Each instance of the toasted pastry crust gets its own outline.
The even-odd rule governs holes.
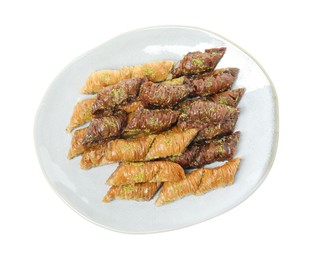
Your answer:
[[[212,140],[201,144],[193,143],[187,147],[187,149],[179,156],[173,156],[168,159],[179,164],[184,168],[197,168],[202,167],[206,164],[212,163],[216,161],[223,161],[232,159],[236,152],[238,143],[239,142],[240,132],[235,132],[235,133],[224,137],[218,138]]]
[[[104,156],[107,161],[119,162],[130,161],[128,162],[136,161],[140,161],[144,160],[152,144],[156,137],[156,135],[143,135],[136,138],[126,139],[117,139],[109,142]]]
[[[137,97],[141,84],[147,79],[143,78],[136,78],[134,79],[130,79],[124,80],[114,85],[107,86],[102,89],[97,95],[96,99],[92,107],[92,111],[91,111],[93,115],[108,115],[112,114],[114,110],[117,106],[127,102],[128,101],[133,100]]]
[[[126,124],[127,117],[125,112],[124,111],[120,111],[115,114],[116,115],[102,117],[100,118],[94,118],[91,122],[87,129],[86,133],[83,140],[83,145],[86,146],[90,146],[96,144],[100,144],[104,142],[105,142],[111,138],[116,138],[120,136]]]
[[[190,92],[190,89],[188,85],[180,84],[159,84],[155,83],[151,82],[146,82],[141,86],[139,94],[139,99],[147,106],[167,108],[171,108],[172,107],[182,100],[187,97]]]
[[[103,70],[92,72],[89,76],[87,80],[81,90],[81,94],[91,94],[98,93],[103,87],[115,84],[123,80],[128,79],[135,78],[139,78],[147,76],[149,80],[155,82],[159,82],[165,80],[172,69],[175,61],[163,60],[165,61],[160,61],[152,62],[140,65],[130,66],[125,66],[118,70]]]
[[[146,132],[147,133],[156,133],[161,132],[170,128],[177,120],[180,113],[179,111],[175,111],[170,109],[160,109],[156,110],[144,109],[137,109],[130,118],[125,129],[126,134],[137,134]]]
[[[197,74],[199,73],[212,71],[216,66],[220,60],[223,56],[226,50],[226,48],[222,47],[223,48],[218,48],[206,49],[203,53],[198,51],[194,52],[190,52],[186,55],[183,58],[179,63],[176,69],[174,70],[173,75],[174,78],[181,77],[179,76],[186,75]]]
[[[154,141],[146,156],[145,160],[151,160],[159,158],[164,158],[170,156],[181,155],[196,135],[198,131],[197,129],[188,129],[184,131],[175,130],[177,131],[170,130],[156,136]]]
[[[200,195],[217,188],[226,186],[232,184],[234,180],[235,175],[239,167],[240,162],[240,158],[235,158],[222,166],[214,168],[203,168],[195,170],[188,174],[187,174],[185,179],[177,182],[165,182],[163,186],[155,203],[158,206],[166,204],[190,194]]]
[[[132,184],[116,186],[112,186],[104,197],[102,201],[105,202],[109,202],[116,198],[121,199],[128,200],[147,201],[151,200],[159,188],[162,184],[161,183],[151,182],[147,182],[149,183],[144,183]]]
[[[245,89],[243,88],[239,88],[237,89],[231,90],[223,92],[210,96],[208,99],[213,102],[223,105],[225,105],[233,107],[237,107],[245,91]]]
[[[93,104],[96,99],[95,98],[92,98],[83,100],[77,102],[74,108],[71,116],[70,121],[66,129],[67,132],[71,132],[74,129],[88,122],[92,119],[92,115],[91,111],[92,107]]]
[[[210,73],[201,74],[194,77],[190,79],[190,85],[193,90],[189,96],[205,96],[214,94],[230,89],[236,79],[240,69],[234,68],[223,68],[221,69],[217,69]]]
[[[151,162],[144,162],[128,163],[130,162],[121,163],[118,167],[106,182],[107,185],[122,185],[134,183],[155,182],[173,181],[177,181],[185,178],[184,170],[180,165],[172,162],[166,161],[155,161]]]
[[[87,128],[81,128],[83,129],[79,129],[74,132],[71,142],[71,145],[68,154],[67,158],[70,159],[71,159],[81,154],[85,151],[85,148],[82,143],[83,141],[84,136],[87,130]]]

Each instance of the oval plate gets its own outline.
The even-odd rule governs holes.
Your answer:
[[[117,231],[131,233],[148,233],[172,230],[196,224],[222,214],[242,202],[256,190],[266,177],[274,160],[278,141],[278,107],[276,93],[270,80],[259,64],[243,50],[224,38],[206,30],[188,27],[168,26],[166,27],[154,27],[132,31],[121,35],[88,52],[71,63],[57,76],[47,91],[42,101],[36,116],[34,131],[36,149],[42,169],[49,182],[58,195],[74,210],[89,220],[103,227]],[[212,191],[202,196],[190,196],[162,207],[155,207],[154,200],[147,202],[126,201],[118,200],[106,204],[101,201],[109,187],[104,184],[106,180],[115,169],[117,165],[113,164],[92,169],[88,171],[81,170],[79,166],[80,158],[67,161],[67,155],[71,140],[71,134],[67,134],[65,130],[76,102],[87,97],[79,94],[80,89],[90,72],[101,69],[117,69],[123,66],[136,64],[165,59],[180,60],[187,52],[225,46],[228,50],[217,67],[236,67],[240,68],[239,76],[233,88],[246,87],[246,92],[239,105],[241,112],[236,129],[242,132],[236,156],[242,159],[241,164],[233,185]]]

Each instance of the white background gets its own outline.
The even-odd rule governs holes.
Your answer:
[[[1,209],[0,234],[1,242],[0,259],[169,259],[269,259],[312,259],[313,206],[312,132],[312,78],[313,72],[312,8],[309,1],[196,1],[90,1],[0,1],[0,39],[1,135],[1,176],[0,187]],[[250,53],[260,62],[270,76],[276,88],[279,100],[280,120],[280,136],[277,156],[269,176],[254,194],[236,208],[220,216],[200,224],[180,230],[150,235],[126,235],[103,229],[85,220],[68,207],[52,190],[41,172],[34,149],[33,138],[33,127],[35,114],[41,100],[50,83],[63,67],[82,53],[121,33],[142,27],[167,24],[196,26],[213,31],[233,41]]]

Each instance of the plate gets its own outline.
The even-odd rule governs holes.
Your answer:
[[[196,224],[219,215],[238,205],[252,194],[266,178],[274,159],[278,141],[278,105],[275,90],[268,76],[262,68],[247,52],[228,40],[214,33],[198,28],[174,26],[166,26],[141,29],[125,33],[97,47],[78,58],[71,63],[57,76],[48,89],[41,103],[36,116],[34,130],[35,144],[40,164],[48,181],[57,194],[73,209],[83,217],[103,227],[117,231],[131,233],[149,233],[172,230]],[[69,121],[73,108],[77,101],[87,97],[79,94],[80,89],[90,72],[101,69],[117,69],[125,65],[139,64],[156,60],[169,59],[179,61],[187,52],[225,46],[227,50],[218,67],[237,67],[241,70],[233,88],[246,87],[246,92],[239,105],[241,113],[235,129],[241,131],[241,136],[236,156],[242,159],[241,164],[233,185],[212,191],[202,196],[190,196],[162,207],[155,207],[154,200],[147,202],[143,202],[116,200],[109,203],[102,203],[102,198],[108,189],[104,182],[118,165],[114,164],[92,169],[88,171],[81,170],[79,166],[80,158],[67,161],[67,155],[71,140],[71,135],[66,133],[65,129]]]

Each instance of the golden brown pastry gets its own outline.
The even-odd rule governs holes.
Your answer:
[[[67,132],[71,132],[74,129],[90,121],[92,117],[92,116],[91,112],[92,106],[96,99],[94,98],[90,98],[92,99],[87,99],[79,101],[78,101],[73,110],[70,121],[66,129]]]
[[[109,142],[104,156],[107,161],[115,162],[132,161],[139,161],[144,160],[146,155],[148,152],[151,145],[155,139],[157,135],[143,135],[135,138],[125,139],[117,139]]]
[[[74,158],[74,157],[79,155],[85,151],[85,149],[82,143],[84,136],[86,132],[87,128],[83,128],[83,129],[76,130],[73,135],[71,142],[71,144],[67,158],[70,159]]]
[[[159,82],[165,80],[172,69],[174,64],[174,61],[163,60],[165,61],[160,61],[152,62],[140,65],[122,67],[120,70],[103,70],[94,72],[90,74],[86,82],[82,88],[80,93],[87,94],[91,94],[99,92],[103,87],[115,84],[123,80],[133,78],[139,78],[145,76],[147,76],[149,80],[155,82]]]
[[[109,141],[103,145],[96,146],[88,149],[83,154],[80,165],[82,169],[89,169],[89,168],[111,163],[127,161],[139,161],[144,160],[149,149],[156,136],[154,135],[142,135],[140,136],[136,136],[136,138],[122,139],[117,139]]]
[[[240,158],[235,158],[235,159],[227,163],[222,166],[214,168],[203,168],[202,171],[202,176],[200,184],[197,189],[195,193],[195,195],[201,195],[211,190],[229,185],[231,185],[234,181],[235,175],[239,167],[240,162]]]
[[[160,82],[165,80],[172,69],[175,63],[174,61],[166,60],[162,61],[160,61],[152,62],[141,65],[133,66],[132,71],[132,78],[136,78],[144,76],[147,76],[150,81],[155,82]]]
[[[166,161],[154,161],[152,162],[139,162],[133,163],[129,162],[121,163],[118,167],[106,182],[107,185],[122,185],[134,183],[154,182],[177,181],[181,180],[185,178],[185,174],[183,168],[178,164],[172,162]]]
[[[100,145],[88,148],[86,151],[84,151],[83,155],[80,161],[80,168],[85,170],[101,165],[101,161],[104,155],[108,145],[108,143],[105,143]]]
[[[200,195],[217,188],[233,184],[234,178],[239,166],[240,160],[239,158],[235,158],[222,166],[214,168],[203,168],[195,170],[188,174],[184,180],[176,182],[165,182],[160,192],[155,204],[158,206],[168,203],[181,198],[187,195],[191,194]]]
[[[187,195],[192,194],[196,191],[201,181],[202,173],[200,170],[196,170],[188,174],[186,174],[186,178],[180,181],[176,182],[165,182],[162,187],[155,203],[158,206],[160,206],[181,198]]]
[[[104,197],[102,201],[105,202],[109,202],[116,198],[128,200],[147,201],[151,200],[161,185],[161,183],[150,182],[148,183],[144,183],[132,184],[116,186],[112,186]]]
[[[170,156],[181,155],[186,148],[194,138],[199,130],[196,129],[186,129],[185,131],[175,130],[174,131],[170,130],[157,135],[145,159],[147,160],[151,160],[159,158],[164,158]]]

